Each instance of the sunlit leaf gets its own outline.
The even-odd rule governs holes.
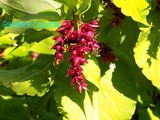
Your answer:
[[[48,70],[51,65],[50,63],[46,63],[47,61],[40,61],[33,64],[30,64],[21,68],[10,70],[0,70],[0,77],[1,75],[0,82],[2,82],[6,87],[10,87],[19,95],[27,94],[33,96],[37,94],[39,96],[40,96],[44,95],[46,91],[48,91],[50,84],[50,82],[48,78],[47,79],[48,74]]]
[[[24,45],[13,47],[8,47],[5,49],[3,54],[5,59],[9,59],[15,57],[23,57],[28,55],[29,53],[28,52],[30,45],[26,43],[22,44]]]
[[[45,39],[40,41],[40,42],[33,45],[29,50],[35,52],[46,54],[50,54],[53,55],[54,54],[54,50],[51,49],[52,45],[53,47],[54,40],[53,42],[52,37],[49,37]]]
[[[65,115],[64,119],[74,120],[76,118],[74,117],[85,120],[101,119],[105,119],[109,120],[112,119],[125,120],[130,119],[134,112],[135,108],[135,101],[136,95],[134,89],[135,89],[134,84],[131,79],[129,73],[124,73],[125,69],[130,69],[126,66],[124,67],[123,63],[120,62],[116,64],[117,66],[114,73],[112,70],[106,70],[105,74],[104,76],[100,76],[100,70],[96,61],[91,59],[89,59],[87,65],[83,66],[84,72],[84,74],[89,83],[89,87],[90,91],[83,93],[80,98],[79,93],[72,89],[69,83],[69,79],[64,79],[62,72],[60,72],[61,70],[57,71],[59,72],[57,76],[55,79],[57,79],[62,82],[59,82],[61,83],[55,82],[56,87],[57,86],[55,89],[55,100],[59,103],[57,103],[59,107],[60,112],[64,114]],[[67,69],[64,66],[63,69]]]
[[[160,27],[158,23],[153,21],[153,24],[157,27],[151,27],[146,28],[142,31],[141,32],[139,36],[138,41],[134,49],[134,55],[137,65],[141,68],[143,73],[148,79],[152,81],[153,85],[160,89],[160,68],[159,70],[160,62],[160,44],[159,40],[160,36]],[[155,17],[157,12],[153,12],[155,13],[151,14],[150,18],[153,19],[154,15]],[[158,19],[154,20],[157,21],[157,20]]]
[[[11,0],[0,0],[0,5],[4,10],[5,8],[6,12],[10,13],[18,18],[22,18],[23,17],[27,14],[36,14],[40,12],[42,12],[48,10],[55,12],[57,9],[61,7],[61,4],[57,2],[56,2],[53,0],[27,0],[28,1],[20,0],[13,1]]]
[[[146,25],[148,25],[146,18],[149,13],[149,11],[151,8],[149,0],[113,0],[114,4],[118,7],[120,7],[123,14],[127,16],[131,16],[133,20],[137,21],[138,22],[142,23]]]
[[[55,0],[57,1],[64,4],[68,7],[70,8],[68,9],[72,9],[70,10],[74,11],[77,4],[78,4],[78,0]]]
[[[79,5],[78,9],[75,14],[80,15],[78,14],[83,14],[85,12],[90,8],[91,4],[91,0],[79,0],[78,3],[78,7]]]
[[[4,36],[0,37],[0,45],[7,45],[5,44],[11,45],[15,43],[16,41],[13,39],[18,35],[14,34],[10,34],[12,33],[8,34]]]

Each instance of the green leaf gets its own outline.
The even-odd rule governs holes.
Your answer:
[[[20,0],[13,1],[11,0],[0,0],[0,5],[4,10],[5,8],[5,11],[12,14],[18,18],[21,18],[28,14],[36,14],[40,12],[47,11],[47,10],[55,12],[56,10],[62,6],[60,3],[56,2],[53,0],[27,0],[28,1]]]
[[[71,110],[72,108],[72,112],[70,110],[70,112],[69,114],[75,116],[75,118],[79,118],[79,116],[77,114],[81,114],[81,110],[80,106],[81,107],[83,108],[84,102],[83,104],[84,94],[79,94],[76,89],[77,88],[73,89],[70,84],[71,82],[71,78],[67,77],[65,77],[67,73],[67,69],[69,68],[69,64],[65,61],[61,63],[60,63],[56,72],[56,76],[54,72],[53,75],[54,77],[55,75],[54,81],[54,85],[55,85],[54,89],[55,95],[54,93],[54,98],[57,104],[57,107],[60,113],[65,114],[69,111],[65,111],[68,107]],[[76,114],[74,113],[75,114],[71,113],[74,112],[76,112]],[[72,104],[72,106],[68,106],[70,105]],[[64,119],[66,119],[65,116]],[[68,105],[67,103],[68,100]]]
[[[48,91],[50,84],[50,82],[48,78],[48,69],[49,69],[51,65],[52,64],[47,62],[49,61],[41,61],[30,64],[21,68],[10,70],[0,70],[0,74],[1,78],[0,77],[0,82],[4,82],[3,83],[6,87],[10,87],[19,95],[27,94],[33,96],[37,94],[38,96],[42,96],[43,95]]]
[[[68,9],[72,9],[70,10],[74,11],[76,6],[78,3],[78,1],[76,0],[55,0],[57,1],[63,4],[64,4],[70,8]]]
[[[15,93],[11,88],[8,88],[4,86],[0,86],[0,95],[6,95],[4,96],[16,94]]]
[[[84,14],[84,20],[91,20],[95,19],[95,16],[96,18],[99,13],[100,3],[100,1],[98,0],[92,0],[91,2],[91,6],[90,7]]]
[[[92,60],[88,60],[88,64],[85,64],[87,65],[83,67],[85,78],[95,85],[99,88],[99,91],[96,93],[94,94],[97,94],[95,98],[93,98],[93,102],[95,99],[98,103],[95,104],[95,106],[97,106],[98,111],[98,115],[99,115],[97,119],[119,119],[117,120],[123,119],[121,120],[129,119],[132,115],[134,113],[135,107],[135,102],[134,100],[136,96],[135,87],[131,77],[130,78],[129,72],[124,72],[127,68],[123,62],[116,62],[116,68],[114,72],[113,71],[108,69],[103,76],[99,79],[95,79],[89,78],[94,75],[98,77],[98,74],[95,74],[95,70],[97,73],[99,70],[99,69],[96,62],[91,59]],[[106,103],[101,103],[101,101],[106,101]],[[109,109],[106,108],[111,108],[113,112]],[[97,85],[97,83],[99,83],[98,86]],[[131,95],[128,94],[133,94]],[[107,113],[105,114],[102,113]],[[117,99],[118,97],[118,101]]]
[[[55,51],[50,48],[53,46],[54,40],[53,42],[52,37],[49,37],[45,39],[40,41],[40,42],[33,45],[30,49],[30,51],[41,53],[45,54],[49,54],[53,55]]]
[[[11,47],[7,47],[4,51],[3,55],[5,56],[2,56],[6,59],[10,59],[14,57],[24,57],[28,55],[29,53],[28,52],[30,45],[26,43],[22,44],[21,46]]]
[[[100,24],[104,26],[107,26],[104,24],[107,24],[108,25],[107,29],[102,28],[100,31],[102,33],[98,36],[98,40],[101,42],[105,42],[106,43],[112,48],[115,55],[118,59],[120,58],[127,63],[130,67],[133,78],[137,83],[150,92],[151,95],[153,92],[153,87],[151,83],[142,73],[138,66],[136,65],[135,60],[133,56],[133,48],[134,48],[138,38],[140,30],[139,32],[139,29],[137,23],[133,21],[130,17],[125,17],[124,22],[123,20],[122,26],[118,27],[118,28],[110,26],[106,23],[108,23],[108,21],[107,20],[111,18],[107,15],[104,15],[100,20]]]
[[[152,20],[156,18],[156,15],[160,12],[154,12],[150,15],[150,19],[154,22],[152,23],[157,27],[151,27],[151,26],[142,30],[140,34],[138,40],[134,49],[134,53],[135,60],[137,64],[142,70],[143,74],[150,80],[151,80],[152,84],[158,88],[159,90],[160,88],[160,69],[158,68],[160,65],[160,41],[159,43],[160,35],[160,26],[158,20],[160,20],[160,19]]]
[[[138,103],[137,106],[143,107],[150,106],[152,103],[153,102],[151,96],[149,95],[147,90],[146,90],[142,87],[138,87],[137,92],[138,90],[138,95],[137,99]]]
[[[77,7],[78,5],[79,7],[75,14],[77,15],[85,13],[90,7],[91,5],[91,0],[79,0],[78,3]]]
[[[24,16],[21,18],[20,19],[25,21],[27,20],[31,20],[35,19],[33,20],[39,19],[43,19],[51,21],[59,21],[63,19],[64,19],[65,15],[65,14],[60,13],[59,15],[57,12],[49,11],[43,11],[45,12],[41,12],[36,14],[28,14]],[[63,12],[61,10],[58,11]]]
[[[84,93],[80,94],[75,90],[74,91],[70,85],[70,81],[68,78],[64,78],[67,71],[67,65],[64,64],[60,65],[55,78],[55,99],[57,102],[58,107],[60,112],[65,115],[64,116],[64,120],[68,119],[71,120],[75,120],[75,116],[77,119],[90,120],[94,120],[92,119],[101,120],[111,120],[109,119],[118,120],[127,120],[131,118],[134,112],[136,103],[135,101],[136,97],[135,87],[130,76],[130,72],[125,71],[129,69],[124,63],[119,61],[116,65],[117,67],[114,73],[112,70],[106,70],[105,74],[104,76],[100,76],[100,72],[101,72],[98,66],[98,64],[96,60],[92,58],[93,59],[88,59],[88,65],[87,63],[83,68],[85,77],[88,81],[86,82],[89,84],[88,87],[90,91],[82,92]]]
[[[108,46],[112,48],[115,55],[119,57],[124,60],[124,61],[130,65],[134,63],[134,59],[132,53],[133,55],[133,49],[138,38],[139,32],[139,30],[136,22],[133,21],[130,17],[126,17],[121,26],[117,28],[118,27],[113,27],[108,25],[109,22],[106,20],[105,22],[105,18],[108,19],[110,19],[111,18],[107,15],[106,15],[102,17],[102,20],[100,20],[100,24],[105,26],[106,23],[108,26],[108,27],[101,29],[100,32],[101,33],[98,37],[98,39],[100,42],[104,42],[104,43],[108,44]],[[107,29],[108,28],[110,29]]]
[[[37,31],[33,29],[29,29],[25,31],[24,40],[24,41],[28,43],[39,42],[44,39],[49,38],[47,37],[53,36],[53,33],[50,31],[44,29],[40,31]]]
[[[148,24],[146,18],[149,13],[149,11],[151,8],[150,4],[150,0],[113,0],[114,4],[118,7],[120,7],[123,14],[127,16],[131,16],[133,20],[134,20],[148,26]]]
[[[27,104],[25,104],[25,100],[23,99],[19,99],[8,96],[4,96],[0,95],[0,107],[1,105],[0,114],[0,119],[3,120],[11,120],[16,119],[14,120],[19,119],[24,120],[28,119],[29,112],[27,106]]]
[[[7,59],[12,59],[14,57],[24,57],[28,55],[28,50],[25,48],[27,47],[21,46],[15,49],[15,47],[9,47],[4,50],[4,58]]]
[[[1,37],[0,38],[0,45],[7,45],[5,44],[10,45],[11,45],[15,43],[16,41],[13,39],[18,35],[14,34],[10,33],[10,34],[5,35]]]
[[[148,107],[149,108],[139,108],[138,111],[139,114],[138,119],[141,120],[145,119],[146,120],[159,120],[160,118],[160,116],[157,116],[157,113],[155,114],[154,108],[152,111],[152,108]],[[159,112],[160,111],[158,111],[155,112]]]
[[[148,80],[142,72],[141,69],[140,70],[136,63],[132,63],[134,64],[130,64],[130,68],[131,70],[132,76],[135,82],[139,84],[139,88],[137,89],[141,89],[137,91],[143,91],[141,92],[143,93],[139,92],[141,93],[138,93],[143,95],[147,93],[148,94],[150,94],[150,96],[153,96],[155,91],[154,92],[154,87],[151,82],[151,81]],[[141,98],[144,99],[142,101],[144,102],[146,99],[145,98]],[[152,99],[150,98],[146,98],[148,99],[146,100]],[[149,95],[145,96],[146,97]]]
[[[38,120],[61,120],[63,119],[51,113],[45,112],[41,112],[39,116],[40,119]]]

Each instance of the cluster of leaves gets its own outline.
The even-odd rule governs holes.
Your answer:
[[[0,100],[0,119],[7,120],[19,119],[22,120],[54,120],[52,119],[61,120],[75,120],[75,118],[82,120],[126,120],[130,119],[135,120],[160,120],[160,114],[160,45],[159,36],[160,28],[159,19],[160,9],[159,0],[84,0],[0,0],[0,25]],[[87,54],[87,64],[82,64],[83,74],[87,82],[89,91],[84,91],[80,94],[70,86],[70,78],[66,77],[69,66],[68,59],[71,56],[64,52],[64,60],[57,66],[52,65],[55,63],[53,56],[57,52],[51,49],[55,42],[52,38],[60,35],[56,32],[64,19],[89,23],[96,18],[99,22],[99,27],[95,38],[113,49],[106,49],[116,55],[110,54],[104,55],[105,48],[99,53],[103,54],[102,59],[98,56],[95,57],[93,54]],[[111,64],[102,62],[102,60],[108,61],[108,56],[118,59]],[[10,26],[6,26],[6,21],[11,22]]]

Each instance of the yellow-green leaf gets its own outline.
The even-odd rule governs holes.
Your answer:
[[[86,91],[81,94],[78,93],[77,90],[72,89],[70,85],[69,79],[64,77],[65,76],[65,72],[67,72],[66,68],[66,64],[62,64],[60,65],[55,78],[55,84],[56,88],[54,89],[55,95],[55,99],[57,102],[58,107],[60,112],[64,115],[63,119],[66,120],[75,120],[75,118],[79,120],[127,120],[131,119],[131,118],[134,113],[136,105],[136,100],[135,102],[136,97],[134,83],[133,83],[131,78],[129,72],[127,72],[129,68],[122,62],[119,61],[116,65],[117,65],[117,67],[114,72],[111,69],[107,70],[103,76],[99,76],[101,71],[96,60],[96,59],[91,58],[93,59],[88,59],[88,64],[84,65],[83,67],[85,78],[87,79],[88,87],[90,91]],[[77,89],[76,87],[75,85],[75,89]]]
[[[146,18],[149,13],[149,11],[151,8],[150,3],[148,1],[144,0],[113,0],[114,4],[118,7],[120,7],[123,14],[127,16],[131,16],[133,20],[134,20],[141,23],[147,25],[148,27],[148,24]]]
[[[153,23],[155,27],[151,27],[151,26],[142,30],[140,34],[138,40],[138,41],[134,49],[134,53],[135,60],[137,64],[142,70],[143,74],[150,80],[151,80],[153,85],[160,89],[160,68],[159,70],[160,64],[160,40],[159,42],[160,36],[160,27],[158,23],[153,20],[156,16],[157,14],[157,12],[155,12],[151,14],[150,19],[152,19]],[[156,19],[156,21],[160,20],[160,19]]]

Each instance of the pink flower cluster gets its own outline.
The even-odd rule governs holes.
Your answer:
[[[95,38],[95,29],[98,28],[98,24],[97,20],[93,20],[90,24],[88,23],[82,23],[78,29],[79,30],[75,30],[71,20],[64,20],[62,23],[62,24],[58,30],[57,31],[62,35],[60,36],[56,36],[53,38],[56,42],[56,43],[52,48],[56,50],[54,58],[55,62],[55,66],[56,65],[61,61],[64,59],[64,51],[70,52],[71,54],[71,56],[68,61],[72,64],[68,70],[67,76],[69,76],[72,78],[71,82],[71,86],[73,86],[74,87],[76,83],[78,86],[78,90],[81,94],[83,89],[88,91],[87,84],[85,81],[82,71],[81,65],[85,65],[83,64],[87,63],[86,54],[95,51],[97,51],[100,47],[97,40]]]

